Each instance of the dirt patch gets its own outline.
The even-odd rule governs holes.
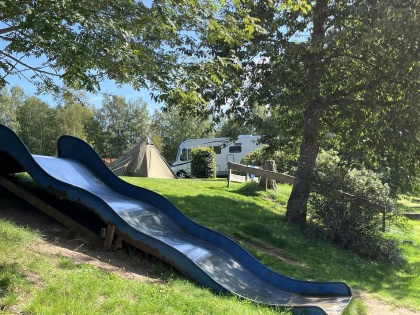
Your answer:
[[[32,250],[38,252],[54,256],[66,257],[78,263],[88,263],[105,270],[117,273],[125,278],[151,282],[157,282],[161,281],[158,275],[154,274],[154,267],[152,260],[141,254],[137,255],[131,255],[124,251],[106,251],[102,249],[101,244],[95,243],[62,225],[32,206],[12,201],[7,209],[0,209],[0,218],[12,222],[18,226],[32,229],[38,231],[42,236],[42,240],[34,244]]]
[[[360,298],[368,309],[368,314],[376,315],[416,315],[420,314],[420,312],[416,312],[403,308],[397,308],[388,304],[387,304],[380,300],[374,298],[371,294],[363,292],[355,292],[354,294],[356,298]]]

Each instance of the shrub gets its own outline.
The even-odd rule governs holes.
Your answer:
[[[191,172],[194,177],[201,178],[212,178],[216,177],[216,160],[215,153],[213,148],[205,147],[198,147],[200,148],[195,148],[191,150]]]
[[[244,156],[241,162],[242,164],[258,166],[261,166],[261,161],[266,160],[274,160],[276,164],[277,171],[281,173],[285,173],[293,175],[296,169],[297,165],[297,156],[279,150],[274,152],[270,152],[267,148],[261,148],[253,151]]]
[[[332,151],[323,151],[318,155],[314,176],[314,191],[311,195],[308,202],[311,219],[322,230],[325,237],[335,244],[355,251],[362,256],[377,260],[384,260],[392,262],[398,261],[400,256],[396,243],[391,240],[386,239],[382,230],[382,211],[385,210],[388,225],[396,214],[388,185],[382,183],[377,174],[365,169],[348,169],[342,165],[337,153]]]
[[[249,181],[247,182],[237,190],[237,192],[245,196],[258,196],[258,192],[261,190],[258,183],[254,181]]]

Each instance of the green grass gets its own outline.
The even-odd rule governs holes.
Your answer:
[[[398,200],[397,203],[398,206],[402,212],[413,213],[420,213],[420,199],[419,197],[404,195],[400,195]]]
[[[159,261],[155,262],[157,272],[162,275],[162,279],[157,283],[152,283],[125,279],[118,274],[102,270],[89,264],[81,263],[76,263],[70,259],[59,255],[51,256],[38,252],[36,245],[41,241],[42,237],[39,232],[17,226],[10,222],[0,219],[0,314],[143,314],[218,314],[222,315],[229,314],[289,314],[288,310],[280,310],[263,306],[231,296],[218,295],[192,282]]]
[[[326,243],[315,239],[298,228],[284,222],[285,208],[291,187],[287,185],[279,185],[276,192],[257,191],[253,186],[234,183],[227,189],[226,180],[165,180],[125,177],[126,181],[154,191],[168,198],[183,212],[195,221],[218,231],[238,241],[265,264],[285,275],[304,280],[331,281],[345,281],[354,289],[366,291],[397,307],[404,307],[420,311],[420,221],[407,221],[405,230],[394,228],[387,233],[400,242],[406,264],[397,267],[369,261]],[[116,274],[100,270],[93,266],[85,264],[77,264],[67,258],[59,256],[52,258],[32,249],[40,237],[39,233],[19,228],[8,222],[0,220],[0,314],[20,313],[31,314],[88,314],[280,314],[280,311],[228,296],[220,296],[198,286],[161,263],[156,262],[156,270],[164,273],[162,281],[156,284],[125,279]],[[345,315],[368,314],[362,301],[355,298]]]
[[[235,299],[215,295],[205,289],[201,289],[185,279],[176,276],[160,284],[150,284],[145,282],[129,281],[109,272],[102,271],[88,264],[75,265],[71,269],[66,263],[66,268],[57,271],[52,279],[50,279],[44,289],[36,295],[27,308],[30,313],[39,314],[64,314],[70,311],[74,314],[205,314],[226,314],[231,312],[249,314],[274,314],[273,310],[256,306],[248,302],[241,303]]]
[[[288,185],[279,185],[277,192],[258,191],[256,195],[245,196],[243,184],[234,183],[230,188],[226,188],[226,180],[178,180],[176,184],[170,180],[164,180],[124,177],[126,181],[157,192],[171,200],[178,208],[195,221],[218,231],[230,237],[241,236],[239,240],[249,251],[265,264],[285,275],[301,279],[323,281],[345,281],[354,289],[367,291],[379,298],[397,307],[404,307],[420,311],[420,240],[420,221],[406,221],[407,228],[403,230],[395,228],[388,232],[393,237],[400,241],[405,263],[402,267],[378,263],[363,259],[351,253],[321,241],[314,239],[298,228],[284,222],[285,207],[292,187]],[[253,241],[258,241],[280,250],[288,257],[298,262],[293,264],[280,259],[264,250],[257,250],[247,244],[247,238]]]
[[[20,303],[21,299],[33,290],[31,284],[27,279],[25,271],[37,267],[33,259],[28,254],[27,250],[30,246],[32,242],[40,237],[38,232],[19,228],[16,225],[0,220],[0,310]]]

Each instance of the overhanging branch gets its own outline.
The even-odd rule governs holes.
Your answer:
[[[9,59],[13,60],[15,63],[20,65],[26,68],[27,69],[34,71],[34,72],[50,76],[58,76],[56,77],[60,76],[56,73],[44,70],[38,67],[33,67],[18,59],[8,54],[3,51],[0,51],[0,55],[2,55]],[[13,69],[14,67],[18,72],[22,72],[24,70],[18,70],[16,66],[17,65],[13,65]]]
[[[19,26],[10,26],[12,27],[8,27],[6,28],[0,29],[0,34],[5,34],[9,33],[13,31],[19,30],[22,28]]]

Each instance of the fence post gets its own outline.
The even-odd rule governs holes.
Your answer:
[[[382,213],[382,231],[385,232],[386,224],[386,206],[384,206]]]

